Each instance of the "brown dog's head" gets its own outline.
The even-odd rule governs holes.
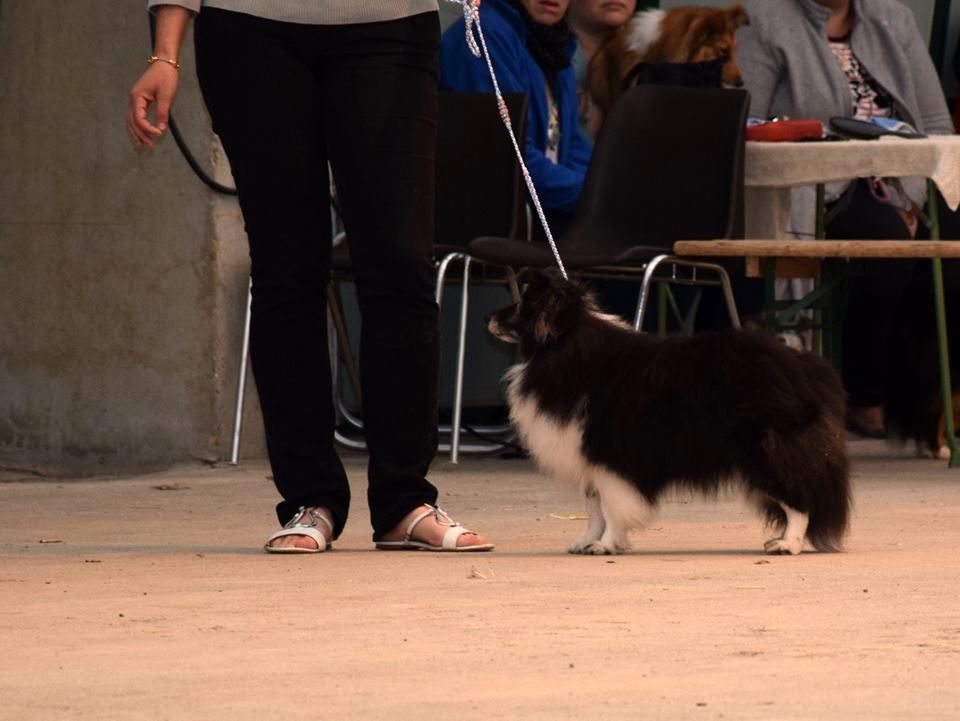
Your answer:
[[[697,63],[723,59],[722,78],[725,85],[732,86],[742,86],[742,79],[735,58],[737,44],[735,34],[738,28],[749,23],[748,16],[739,3],[725,9],[701,7],[678,7],[667,12],[663,20],[660,37],[651,46],[643,61],[650,63]]]
[[[664,11],[648,11],[664,13],[656,37],[649,37],[637,31],[649,25],[643,21],[641,12],[603,43],[590,61],[588,72],[588,88],[592,101],[605,116],[622,93],[624,84],[640,65],[701,63],[722,60],[721,79],[726,86],[742,86],[742,79],[736,60],[736,30],[750,21],[740,3],[725,9],[708,7],[679,7]]]
[[[558,270],[552,268],[545,270],[526,270],[520,273],[517,280],[523,288],[520,301],[490,315],[487,320],[489,330],[495,337],[506,342],[520,345],[521,354],[526,357],[537,350],[557,343],[574,328],[584,313],[595,309],[594,301],[585,288],[578,283],[564,279]]]

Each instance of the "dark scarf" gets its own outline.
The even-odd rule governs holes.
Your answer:
[[[565,17],[559,22],[550,26],[537,23],[531,18],[520,0],[506,0],[507,4],[519,12],[527,27],[526,47],[537,64],[552,84],[557,72],[569,66],[570,62],[567,46],[573,36]]]

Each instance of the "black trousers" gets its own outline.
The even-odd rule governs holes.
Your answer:
[[[438,309],[434,299],[433,238],[439,27],[438,14],[428,13],[390,22],[321,26],[277,22],[217,9],[203,9],[195,23],[197,69],[204,101],[231,164],[250,247],[252,283],[251,361],[263,413],[269,457],[277,489],[283,499],[276,511],[282,524],[302,505],[324,505],[332,511],[338,536],[347,518],[351,490],[333,445],[334,415],[327,341],[325,292],[329,279],[331,252],[328,161],[338,190],[361,308],[360,368],[366,441],[369,449],[368,494],[375,539],[381,537],[418,504],[436,502],[437,492],[425,477],[437,447],[437,390],[439,371]]]
[[[853,280],[842,335],[842,374],[851,407],[864,407],[882,405],[891,384],[903,381],[893,376],[893,361],[899,333],[898,325],[932,318],[932,279],[929,260],[863,260],[864,273]],[[841,209],[826,229],[827,238],[836,240],[849,239],[912,239],[908,229],[895,207],[875,200],[866,181],[861,179],[856,182],[839,201]],[[937,197],[942,239],[960,239],[960,212],[950,211],[939,192]],[[917,317],[917,313],[901,313],[909,297],[931,297],[929,312]],[[929,239],[929,230],[920,223],[917,239]]]
[[[894,336],[894,316],[890,311],[898,307],[910,282],[916,262],[912,259],[894,260],[862,260],[864,273],[852,279],[847,310],[842,332],[842,374],[850,405],[854,407],[880,406],[884,401],[887,386],[891,379],[891,358]],[[854,239],[888,239],[907,240],[911,238],[908,228],[894,206],[873,199],[866,180],[857,180],[838,202],[843,208],[826,227],[826,237],[833,240]]]

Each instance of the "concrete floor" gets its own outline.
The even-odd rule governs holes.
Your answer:
[[[259,547],[273,527],[275,494],[264,464],[223,467],[190,466],[138,477],[70,481],[25,479],[6,472],[0,484],[0,719],[338,719],[864,719],[959,719],[960,706],[960,473],[937,461],[897,456],[879,442],[851,442],[855,477],[855,515],[846,553],[767,558],[760,550],[765,534],[758,519],[738,499],[669,501],[629,555],[613,558],[568,556],[563,549],[581,530],[580,505],[573,490],[538,473],[525,461],[473,458],[455,467],[438,460],[432,475],[447,510],[498,543],[490,555],[373,552],[365,505],[363,457],[346,459],[356,496],[353,517],[333,552],[315,556],[269,557]]]

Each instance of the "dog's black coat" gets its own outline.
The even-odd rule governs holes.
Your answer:
[[[609,469],[634,486],[653,505],[667,488],[678,486],[714,494],[728,478],[741,476],[772,526],[783,528],[787,518],[778,501],[809,516],[807,539],[819,550],[837,550],[847,526],[850,500],[844,426],[846,398],[838,374],[820,357],[791,350],[767,335],[743,330],[711,332],[691,337],[653,337],[615,324],[598,314],[591,298],[579,284],[562,279],[557,272],[524,272],[520,280],[528,282],[520,303],[493,314],[490,325],[518,342],[525,365],[515,384],[520,398],[534,398],[539,412],[562,424],[579,421],[582,426],[582,453],[589,464]]]

